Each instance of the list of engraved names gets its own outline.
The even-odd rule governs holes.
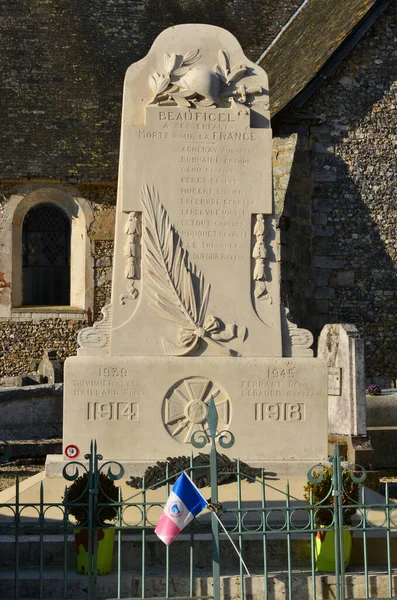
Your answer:
[[[194,260],[204,259],[236,262],[245,261],[250,240],[251,216],[255,209],[255,190],[262,172],[261,165],[263,158],[259,151],[261,130],[249,128],[249,115],[240,116],[230,110],[223,109],[191,110],[173,110],[165,108],[147,112],[151,113],[150,126],[139,130],[139,140],[147,139],[164,140],[164,145],[172,147],[175,175],[178,179],[178,192],[179,212],[181,217],[179,232],[186,247]]]

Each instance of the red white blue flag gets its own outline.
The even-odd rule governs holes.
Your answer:
[[[158,537],[168,546],[188,523],[197,515],[207,507],[207,502],[190,478],[183,472],[175,483],[165,506],[161,517],[156,527],[155,532]]]

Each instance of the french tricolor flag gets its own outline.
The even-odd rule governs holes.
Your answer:
[[[189,477],[183,472],[175,483],[165,506],[161,517],[156,527],[155,532],[158,537],[168,546],[188,523],[197,515],[207,507],[207,502]]]

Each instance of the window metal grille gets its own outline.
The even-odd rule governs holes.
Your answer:
[[[22,266],[23,290],[23,305],[57,306],[70,304],[70,224],[68,219],[61,209],[53,205],[46,204],[34,207],[27,214],[24,220],[23,229]]]

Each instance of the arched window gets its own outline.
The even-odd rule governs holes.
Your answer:
[[[71,231],[69,219],[63,210],[53,204],[40,204],[31,208],[26,215],[23,222],[22,239],[22,298],[24,306],[70,306],[70,253]]]

